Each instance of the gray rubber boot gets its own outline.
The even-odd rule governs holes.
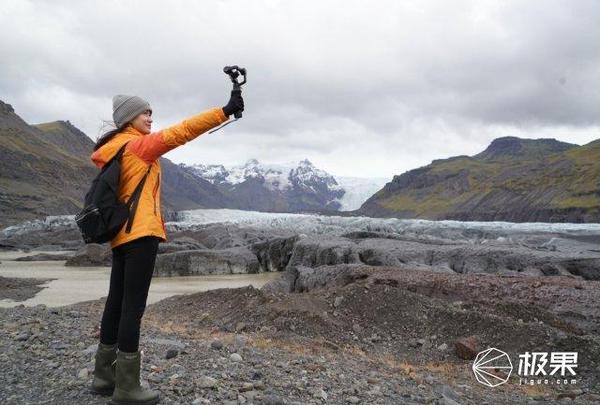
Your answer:
[[[117,354],[117,344],[111,345],[106,345],[102,343],[99,343],[95,356],[95,361],[94,378],[90,390],[91,392],[102,395],[112,395],[115,385],[115,370]]]
[[[115,388],[111,400],[108,404],[117,405],[153,405],[159,403],[159,393],[152,390],[142,388],[140,382],[141,354],[139,350],[136,352],[126,352],[118,351],[116,363]]]

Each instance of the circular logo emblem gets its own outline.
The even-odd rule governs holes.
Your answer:
[[[489,348],[478,354],[473,364],[472,369],[478,382],[490,387],[495,387],[507,382],[511,374],[513,367],[510,358],[507,353],[495,348]]]

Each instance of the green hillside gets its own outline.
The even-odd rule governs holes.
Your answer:
[[[358,212],[364,215],[406,218],[470,220],[479,221],[552,222],[597,222],[600,217],[600,139],[583,146],[548,139],[524,139],[513,137],[495,139],[486,150],[474,156],[459,156],[447,159],[433,161],[430,165],[409,171],[394,178],[391,182],[365,202]]]
[[[30,126],[18,117],[10,105],[0,102],[0,227],[25,219],[39,218],[48,215],[56,215],[73,213],[77,211],[81,203],[83,194],[97,170],[90,161],[81,156],[76,156],[45,138],[45,133],[34,126]],[[88,145],[90,152],[93,145],[92,141],[88,139]]]

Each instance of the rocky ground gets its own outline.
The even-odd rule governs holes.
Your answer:
[[[193,227],[172,223],[168,242],[160,245],[154,276],[279,272],[282,276],[258,289],[252,287],[223,289],[168,298],[148,306],[142,325],[143,375],[145,382],[160,391],[165,404],[269,404],[486,404],[563,402],[600,403],[600,239],[594,234],[518,232],[444,227],[420,228],[415,224],[398,233],[376,226],[355,230],[317,218],[317,234],[285,228],[280,222],[270,229],[226,224],[206,224]],[[19,306],[0,310],[0,404],[94,404],[108,401],[88,393],[104,299],[57,308]],[[0,239],[0,249],[24,249],[29,255],[18,260],[66,260],[65,266],[110,266],[111,250],[105,245],[82,245],[77,229],[67,226],[4,234]],[[519,353],[534,352],[578,352],[576,384],[521,384],[517,372]],[[481,385],[470,370],[477,353],[493,346],[508,353],[515,367],[509,382],[494,388]],[[23,300],[36,293],[45,280],[0,279],[0,297]],[[340,230],[330,234],[321,229]]]
[[[53,279],[23,278],[13,278],[0,276],[0,299],[6,299],[16,301],[23,301],[35,296],[40,291],[45,287],[40,286]]]
[[[338,265],[334,276],[317,286],[303,280],[303,292],[281,292],[276,282],[259,290],[252,287],[213,290],[190,295],[175,296],[148,306],[143,320],[141,346],[144,351],[142,375],[146,383],[161,392],[163,403],[268,404],[411,404],[476,404],[569,402],[582,403],[600,402],[600,345],[597,303],[600,296],[600,283],[568,277],[537,277],[451,274],[422,271],[407,272],[401,268],[347,265]],[[97,404],[108,401],[86,392],[92,378],[93,357],[104,298],[59,308],[21,307],[0,310],[3,326],[0,330],[0,385],[0,404]],[[478,384],[470,369],[473,360],[463,359],[470,348],[474,351],[493,346],[500,348],[516,359],[520,351],[577,351],[580,355],[576,386],[520,385],[517,377],[494,389]],[[466,348],[456,343],[467,337],[473,338]]]

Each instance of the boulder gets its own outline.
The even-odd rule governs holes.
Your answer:
[[[478,340],[476,336],[469,336],[457,340],[455,343],[455,351],[458,357],[465,360],[470,360],[475,359],[479,350],[479,345]]]
[[[65,266],[77,267],[98,266],[112,266],[112,253],[110,245],[94,244],[87,244],[66,261]]]
[[[154,276],[186,276],[220,274],[232,274],[259,273],[260,267],[257,257],[246,247],[236,247],[225,249],[203,249],[183,251],[159,255],[157,258],[154,271]]]

